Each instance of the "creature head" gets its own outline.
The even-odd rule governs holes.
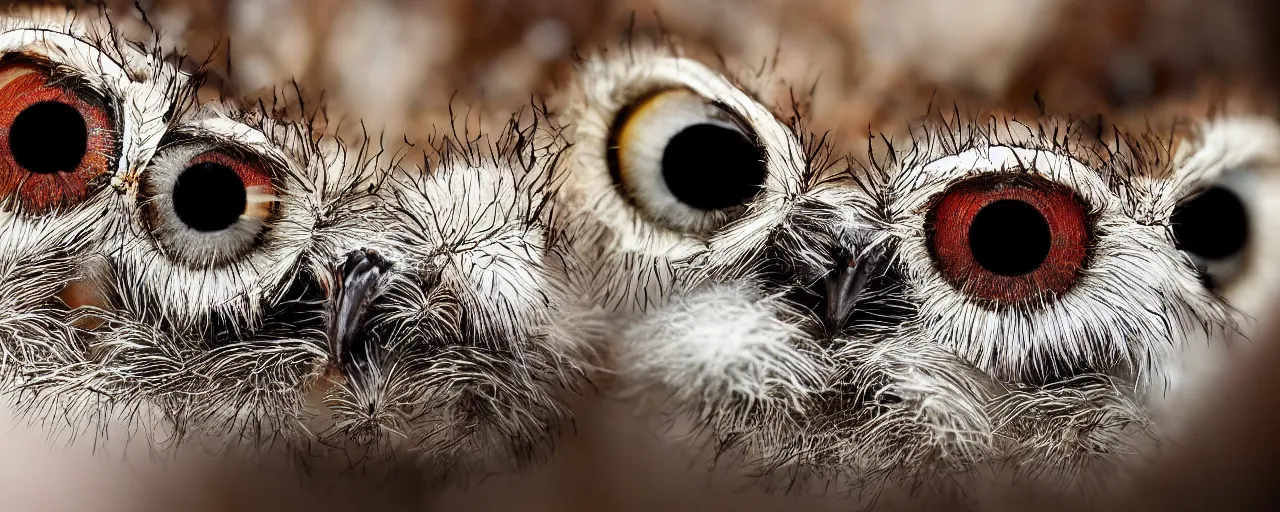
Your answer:
[[[542,116],[516,116],[500,131],[474,137],[451,135],[436,140],[420,168],[393,169],[376,222],[388,235],[395,264],[380,285],[384,291],[370,306],[365,333],[353,339],[348,382],[335,389],[336,410],[350,420],[342,427],[356,431],[372,427],[393,428],[421,450],[423,456],[452,470],[511,468],[545,455],[552,439],[569,418],[563,394],[579,387],[591,355],[575,333],[585,326],[565,313],[559,280],[548,265],[562,254],[563,237],[548,227],[549,168],[558,160],[563,147],[534,137],[538,124],[522,122],[520,118]]]
[[[902,318],[912,313],[895,267],[893,246],[873,187],[880,182],[834,157],[827,141],[804,133],[797,109],[788,122],[720,73],[665,48],[632,47],[618,54],[591,57],[579,67],[576,85],[565,92],[569,104],[559,118],[572,145],[560,168],[566,181],[560,195],[576,258],[567,272],[569,285],[610,323],[604,338],[628,390],[665,397],[670,409],[693,418],[720,450],[735,450],[753,470],[852,474],[868,478],[903,469],[911,473],[970,463],[988,448],[991,435],[982,400],[986,387],[982,375],[935,343],[898,334]]]
[[[933,113],[912,127],[910,140],[872,163],[888,178],[880,199],[901,271],[904,296],[916,311],[903,325],[902,335],[924,339],[969,361],[1007,389],[987,405],[1003,455],[1019,468],[1068,476],[1101,457],[1132,452],[1151,434],[1148,416],[1142,404],[1146,390],[1166,384],[1166,366],[1190,341],[1231,331],[1236,323],[1228,307],[1202,284],[1196,268],[1179,247],[1170,220],[1179,197],[1170,146],[1150,133],[1103,129],[1075,119],[985,111],[963,113],[958,109],[948,113]]]
[[[445,136],[434,145],[420,168],[402,167],[404,152],[383,152],[368,138],[350,145],[318,129],[325,119],[292,98],[238,107],[233,100],[195,105],[173,63],[94,32],[69,15],[67,19],[6,18],[0,86],[10,110],[9,163],[0,175],[5,196],[2,312],[6,363],[25,411],[35,419],[90,429],[109,419],[150,431],[152,441],[191,441],[255,451],[282,445],[310,454],[336,446],[370,454],[411,453],[444,476],[514,465],[542,454],[567,414],[558,394],[581,379],[585,351],[572,344],[574,324],[552,314],[556,302],[544,260],[553,257],[558,238],[545,228],[546,167],[559,150],[534,146],[533,127],[514,122],[499,134],[474,139]],[[76,141],[83,157],[69,164],[59,160]]]

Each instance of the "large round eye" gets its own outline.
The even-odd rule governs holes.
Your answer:
[[[649,218],[678,230],[704,232],[719,226],[762,189],[766,175],[765,157],[756,135],[739,115],[686,89],[671,89],[645,96],[620,113],[614,123],[608,138],[608,160],[613,178],[628,199]]]
[[[1234,278],[1240,271],[1250,242],[1252,226],[1246,202],[1239,191],[1247,179],[1247,172],[1237,171],[1225,175],[1217,183],[1183,200],[1176,208],[1170,220],[1178,248],[1188,253],[1203,273],[1208,285],[1212,288],[1217,288]]]
[[[91,181],[109,172],[119,145],[110,115],[101,100],[71,89],[65,81],[54,80],[47,69],[24,62],[0,63],[0,202],[19,205],[26,210],[43,213],[80,203],[91,193]]]
[[[1085,207],[1079,197],[1067,187],[1044,179],[1025,175],[1002,174],[971,178],[952,185],[934,203],[927,217],[930,248],[943,275],[955,286],[974,298],[1012,303],[1064,292],[1072,285],[1085,260],[1089,238]]]
[[[265,231],[274,211],[277,200],[268,165],[257,159],[207,145],[191,144],[167,148],[155,157],[142,183],[142,195],[145,202],[146,220],[157,242],[174,258],[194,266],[206,266],[223,264],[233,261],[251,250]]]

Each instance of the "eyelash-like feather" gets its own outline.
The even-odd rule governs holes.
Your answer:
[[[53,75],[70,86],[82,87],[106,99],[119,131],[121,155],[103,180],[89,184],[100,187],[86,201],[67,210],[36,218],[19,208],[0,213],[0,221],[7,225],[0,233],[0,241],[11,246],[16,271],[22,272],[4,282],[22,286],[0,293],[14,309],[14,321],[48,323],[43,333],[20,331],[17,326],[2,340],[10,357],[5,360],[6,389],[14,398],[17,411],[26,413],[27,418],[76,435],[83,430],[94,430],[97,423],[64,422],[78,416],[92,416],[107,422],[114,413],[109,406],[91,407],[93,389],[72,391],[52,382],[74,378],[74,374],[84,371],[84,355],[92,350],[82,336],[83,315],[68,312],[58,295],[63,291],[95,293],[93,285],[84,285],[86,266],[94,261],[104,219],[113,208],[117,189],[125,187],[131,173],[146,163],[167,123],[166,115],[193,98],[198,81],[177,70],[184,57],[126,38],[105,11],[80,12],[54,8],[15,8],[0,16],[0,33],[15,44],[10,50],[28,52],[54,66]],[[44,254],[43,261],[27,260],[35,254]]]
[[[314,138],[312,124],[277,121],[271,115],[284,105],[258,105],[245,110],[205,111],[200,115],[226,116],[253,128],[300,161],[287,181],[296,187],[288,192],[306,208],[307,218],[283,219],[272,228],[271,236],[292,238],[300,246],[298,257],[273,263],[290,267],[281,274],[288,278],[261,288],[244,287],[243,305],[229,304],[222,315],[198,316],[181,297],[159,297],[150,292],[137,266],[115,264],[111,255],[101,256],[92,280],[102,284],[111,309],[87,308],[76,311],[76,318],[102,324],[80,333],[81,343],[65,347],[68,351],[50,367],[38,369],[24,385],[25,391],[55,402],[54,406],[33,403],[27,407],[64,411],[70,424],[83,425],[101,421],[101,409],[110,409],[134,423],[134,430],[170,431],[167,438],[146,437],[164,447],[190,439],[214,439],[213,449],[241,448],[239,442],[263,451],[282,444],[303,451],[312,450],[319,435],[310,431],[307,390],[300,384],[317,380],[328,358],[320,317],[314,282],[299,276],[326,277],[328,265],[355,239],[376,243],[377,237],[362,213],[372,208],[378,177],[371,142],[367,139],[350,151],[339,140]],[[159,410],[165,423],[138,424],[136,420],[156,421],[147,411]],[[198,279],[173,285],[199,288],[208,284]],[[138,235],[122,226],[113,236],[126,237]],[[167,261],[152,261],[151,266],[173,265]],[[238,320],[252,317],[246,326]]]
[[[457,479],[482,471],[519,468],[547,457],[559,432],[571,421],[564,394],[580,390],[593,357],[578,331],[585,327],[573,316],[560,313],[565,296],[557,293],[557,278],[545,263],[562,251],[563,237],[548,229],[550,173],[564,147],[557,139],[535,136],[546,114],[536,105],[530,115],[516,114],[504,128],[488,135],[452,131],[432,141],[421,168],[394,168],[377,218],[393,235],[389,247],[397,265],[374,312],[368,329],[394,342],[384,351],[396,357],[381,364],[386,369],[376,396],[360,396],[355,388],[339,385],[330,396],[352,418],[362,418],[362,409],[389,411],[433,475]],[[373,415],[342,427],[352,431],[377,427]]]
[[[1187,156],[1155,130],[1128,132],[1073,118],[934,112],[906,130],[910,142],[897,147],[887,135],[862,159],[835,159],[832,140],[806,132],[801,98],[784,114],[748,91],[773,87],[771,63],[739,74],[703,65],[673,39],[653,43],[637,40],[579,61],[578,80],[557,94],[567,105],[555,116],[538,104],[494,133],[450,132],[429,142],[421,167],[409,168],[365,134],[354,147],[326,135],[302,105],[289,99],[242,108],[194,103],[200,77],[178,73],[181,57],[123,38],[108,16],[91,24],[71,11],[0,18],[0,31],[36,28],[69,36],[117,64],[137,86],[117,115],[146,121],[129,129],[137,150],[123,157],[109,188],[64,216],[32,219],[0,212],[0,364],[22,412],[32,419],[104,434],[107,423],[121,421],[160,445],[212,437],[221,449],[325,451],[342,444],[408,445],[434,479],[448,479],[545,460],[571,416],[564,397],[585,386],[603,347],[620,367],[621,396],[659,396],[666,411],[691,420],[697,438],[766,481],[851,478],[867,493],[889,483],[911,487],[995,461],[1039,479],[1072,480],[1100,462],[1116,459],[1155,437],[1143,395],[1160,384],[1186,340],[1228,334],[1236,329],[1234,311],[1198,283],[1193,265],[1172,243],[1168,218],[1179,200],[1236,160],[1227,140],[1209,139],[1206,151]],[[1096,239],[1079,283],[1061,298],[1001,308],[977,308],[939,277],[924,243],[923,206],[948,179],[926,175],[927,165],[968,151],[988,158],[994,146],[1030,150],[1070,164],[1047,172],[1022,158],[1001,171],[1040,172],[1079,191],[1087,200]],[[637,216],[597,170],[610,116],[657,77],[668,87],[687,80],[758,125],[771,167],[765,193],[714,233],[698,236],[674,232]],[[216,269],[189,271],[170,261],[141,223],[137,185],[166,133],[224,142],[277,163],[285,213],[273,219],[257,256]],[[354,248],[375,249],[395,262],[365,328],[376,340],[365,385],[339,380],[319,387],[331,365],[323,309],[335,260]],[[898,283],[862,298],[895,309],[840,335],[824,333],[807,292],[837,264],[847,246],[889,248],[892,270],[876,279]],[[121,94],[78,46],[63,50],[54,74],[110,99]],[[56,297],[68,284],[88,282],[114,307],[66,311]]]
[[[263,306],[277,302],[301,273],[327,277],[326,265],[357,241],[379,246],[377,232],[365,219],[375,204],[374,192],[379,186],[383,152],[367,135],[351,150],[336,138],[316,138],[312,125],[277,121],[273,117],[287,103],[221,111],[210,105],[188,118],[183,133],[232,147],[240,147],[258,157],[276,163],[280,212],[269,222],[268,229],[251,255],[218,268],[191,269],[173,261],[146,231],[143,208],[135,190],[132,204],[122,205],[130,213],[123,215],[108,239],[118,241],[111,251],[112,259],[128,268],[126,274],[136,281],[121,287],[122,298],[129,299],[139,293],[150,293],[159,302],[152,308],[131,308],[136,311],[151,311],[178,331],[208,331],[213,319],[224,319],[226,324],[253,328],[264,316]]]
[[[58,314],[73,322],[69,339],[15,367],[23,410],[39,420],[105,435],[107,424],[121,422],[161,451],[190,440],[216,450],[270,451],[279,448],[304,456],[327,454],[353,440],[369,457],[406,444],[433,477],[458,479],[483,471],[519,466],[545,457],[570,414],[562,399],[583,384],[592,352],[580,343],[590,323],[552,311],[562,299],[544,260],[562,257],[564,238],[547,230],[549,173],[563,145],[541,145],[543,129],[514,122],[491,139],[451,133],[437,140],[418,172],[402,168],[403,153],[386,154],[367,135],[354,147],[320,133],[342,130],[289,97],[242,108],[216,103],[175,102],[157,125],[148,153],[123,169],[97,204],[95,228],[83,233],[84,257],[71,264],[78,280],[96,286],[100,304]],[[210,268],[192,269],[173,261],[148,230],[139,189],[149,160],[167,133],[170,141],[196,139],[261,158],[277,171],[273,187],[281,205],[248,257]],[[375,340],[359,383],[326,375],[334,367],[326,327],[334,265],[353,248],[381,253],[394,264],[363,329]]]
[[[1152,433],[1140,402],[1146,389],[1164,384],[1164,365],[1193,338],[1231,333],[1236,325],[1232,310],[1201,285],[1192,264],[1177,249],[1165,226],[1172,208],[1152,208],[1152,201],[1168,201],[1168,197],[1134,194],[1135,177],[1167,176],[1168,152],[1123,132],[1104,133],[1077,120],[1014,116],[1006,114],[963,114],[957,109],[912,127],[910,144],[903,149],[888,148],[871,173],[887,180],[879,199],[886,223],[902,245],[896,260],[907,269],[908,299],[921,307],[921,314],[903,327],[954,351],[1012,389],[987,406],[1004,459],[1027,469],[1032,476],[1049,472],[1060,477],[1075,477],[1092,461],[1127,451]],[[924,242],[921,202],[901,199],[927,185],[930,194],[973,170],[942,177],[925,176],[924,166],[948,156],[968,152],[986,156],[986,148],[1026,148],[1047,158],[1015,163],[1008,172],[1035,172],[1075,188],[1089,204],[1095,237],[1086,266],[1071,289],[1062,295],[1031,305],[1013,305],[993,310],[977,306],[939,277]],[[1045,167],[1045,162],[1064,157],[1080,159],[1084,164],[1064,173],[1065,167]],[[1162,218],[1141,213],[1163,211]]]
[[[895,344],[893,322],[871,322],[853,342],[824,333],[813,307],[796,301],[834,268],[844,245],[882,245],[888,238],[877,235],[876,202],[853,183],[854,173],[832,154],[831,142],[804,130],[802,99],[794,99],[791,112],[781,117],[700,63],[673,58],[664,48],[636,45],[615,56],[597,56],[579,69],[578,85],[559,92],[571,106],[554,119],[572,144],[560,170],[565,184],[557,198],[574,245],[568,282],[615,334],[596,341],[610,350],[620,379],[617,395],[661,399],[662,413],[691,421],[697,439],[708,442],[719,460],[734,463],[770,485],[803,486],[815,479],[853,479],[875,489],[894,478],[927,478],[969,467],[989,453],[991,443],[981,375],[962,361],[926,344]],[[766,150],[769,171],[764,190],[738,217],[705,237],[670,232],[634,216],[610,184],[594,145],[603,144],[611,110],[627,100],[617,95],[648,85],[681,86],[681,76],[696,89],[715,91],[710,99],[730,106],[750,121]],[[886,303],[903,303],[896,292],[884,291],[877,296]],[[891,404],[886,396],[902,397]]]

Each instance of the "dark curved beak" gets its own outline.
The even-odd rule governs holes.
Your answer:
[[[369,373],[377,348],[370,340],[365,331],[365,316],[379,288],[379,283],[391,268],[392,263],[370,248],[350,252],[346,256],[345,261],[332,270],[334,287],[330,293],[326,331],[330,354],[339,371],[350,380]]]
[[[860,297],[871,279],[883,273],[886,262],[884,251],[876,248],[863,251],[859,254],[846,257],[825,278],[827,306],[824,319],[829,331],[838,332],[845,327],[853,313]]]

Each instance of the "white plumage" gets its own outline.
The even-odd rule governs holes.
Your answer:
[[[906,141],[886,135],[856,154],[836,155],[833,142],[807,132],[799,106],[789,113],[754,96],[745,83],[770,81],[769,70],[729,74],[681,52],[680,45],[639,42],[590,53],[548,98],[556,109],[519,113],[497,131],[442,135],[427,148],[386,150],[367,136],[352,145],[320,131],[317,112],[290,95],[271,103],[195,102],[197,76],[178,72],[174,57],[125,40],[104,20],[58,11],[33,11],[0,18],[0,53],[26,59],[104,105],[118,143],[76,204],[40,211],[23,205],[25,188],[0,201],[0,359],[8,384],[30,418],[85,426],[118,418],[165,441],[343,456],[409,456],[432,478],[453,479],[541,460],[573,421],[567,402],[594,375],[619,379],[606,398],[640,395],[695,425],[697,439],[761,475],[847,477],[868,488],[955,476],[993,462],[1061,477],[1142,447],[1153,437],[1152,414],[1163,423],[1165,383],[1201,390],[1189,346],[1219,346],[1274,298],[1270,226],[1280,129],[1266,119],[1239,116],[1208,119],[1188,140],[1170,141],[1155,133],[1108,132],[1076,119],[985,110],[926,113],[905,128]],[[966,213],[939,210],[960,189],[985,194],[1017,189],[1062,208],[1036,210],[1046,225],[1048,253],[1027,270],[1007,273],[979,260],[969,218],[962,247],[940,247],[940,222]],[[1250,244],[1225,258],[1193,253],[1179,216],[1202,191],[1216,184],[1239,195],[1251,219]],[[1013,293],[1059,249],[1081,257],[1062,264],[1060,286]],[[194,170],[215,174],[232,192],[202,181],[201,195],[180,192]],[[995,248],[1000,258],[1020,253],[1029,233],[1007,231]],[[968,254],[976,261],[958,272],[949,254]],[[36,175],[16,162],[6,173]],[[224,219],[203,218],[230,204]],[[1079,224],[1079,241],[1061,232]]]
[[[120,35],[70,15],[64,18],[4,18],[9,51],[35,52],[48,59],[110,107],[123,152],[106,156],[113,166],[87,186],[95,193],[67,211],[43,216],[14,207],[4,210],[3,311],[6,374],[31,419],[89,429],[119,419],[157,445],[189,442],[241,452],[283,450],[290,454],[350,457],[406,456],[423,464],[426,477],[463,479],[473,473],[518,466],[544,455],[567,415],[560,395],[579,384],[589,353],[551,311],[557,304],[545,263],[560,239],[545,228],[546,163],[558,156],[555,147],[534,148],[533,128],[514,123],[479,139],[444,137],[425,152],[421,169],[404,166],[406,151],[386,152],[369,139],[350,145],[315,130],[318,113],[287,93],[271,104],[196,103],[173,59],[143,53]],[[74,286],[77,298],[64,304],[55,297]]]
[[[867,292],[856,300],[895,305],[903,300],[899,291],[885,286],[884,245],[888,240],[878,213],[868,174],[857,174],[800,126],[785,125],[775,113],[718,73],[692,59],[676,57],[669,47],[640,44],[588,58],[578,69],[576,79],[560,99],[569,105],[558,118],[571,145],[562,166],[564,185],[560,190],[565,229],[576,243],[569,279],[572,294],[590,297],[610,332],[597,341],[611,351],[626,394],[640,393],[663,399],[669,411],[687,414],[719,449],[736,451],[753,471],[791,475],[796,473],[849,474],[870,482],[889,472],[924,477],[940,466],[967,467],[990,449],[991,437],[980,394],[984,384],[958,358],[901,333],[893,319],[862,318],[847,325],[832,325],[820,303],[823,284],[847,259],[863,262]],[[685,202],[669,186],[629,195],[608,152],[626,115],[665,90],[690,90],[746,127],[740,133],[758,149],[765,171],[757,193],[739,204],[711,211],[660,216],[651,198]],[[667,135],[671,139],[634,142],[661,149],[688,129],[651,129],[640,133]],[[715,186],[730,187],[748,168],[721,173],[724,183],[709,182],[697,193],[712,194]],[[683,172],[713,172],[718,148],[708,148],[707,164]],[[665,222],[697,214],[708,222]],[[658,178],[673,184],[669,169],[658,169]],[[678,115],[679,128],[699,124]],[[724,127],[724,122],[707,117],[703,123]]]

